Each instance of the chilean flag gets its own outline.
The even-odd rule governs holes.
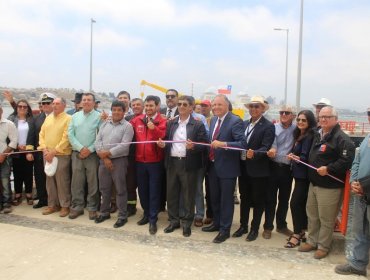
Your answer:
[[[218,89],[218,94],[231,94],[231,90],[232,86],[230,85],[228,85],[227,88],[225,88],[223,87]]]

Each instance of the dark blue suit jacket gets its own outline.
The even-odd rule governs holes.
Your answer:
[[[246,150],[251,149],[255,151],[253,159],[246,159],[245,163],[247,174],[252,177],[266,177],[270,175],[269,158],[265,152],[269,150],[274,142],[275,136],[275,126],[263,116],[262,116],[256,125],[251,135],[248,143],[246,143]],[[243,122],[243,131],[245,132],[250,122],[250,120]]]
[[[240,164],[239,166],[240,152],[233,150],[228,150],[221,148],[218,149],[215,149],[215,157],[214,166],[218,177],[223,178],[234,178],[240,175]],[[244,138],[243,129],[243,123],[241,119],[237,116],[229,112],[228,112],[220,128],[220,131],[218,135],[215,140],[226,142],[228,146],[240,146]],[[218,117],[214,116],[211,120],[210,125],[210,133],[209,138],[210,144],[212,141],[212,137]]]

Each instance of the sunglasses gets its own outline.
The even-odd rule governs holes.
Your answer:
[[[52,103],[50,102],[41,102],[42,105],[50,105]]]
[[[292,114],[292,112],[288,111],[279,111],[279,114],[282,115],[286,115],[287,116]]]
[[[251,108],[257,109],[261,107],[260,105],[256,104],[251,104],[250,103],[249,108],[253,109]]]
[[[28,106],[26,105],[17,105],[17,108],[22,109],[28,109]]]
[[[176,104],[178,105],[176,106],[181,107],[181,106],[185,107],[185,108],[189,106],[189,104],[188,103],[180,102]]]
[[[296,119],[297,122],[301,122],[306,123],[307,121],[307,119],[299,118]]]
[[[166,95],[166,99],[172,99],[176,98],[176,95]]]

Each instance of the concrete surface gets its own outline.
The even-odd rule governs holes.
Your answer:
[[[274,232],[270,240],[265,240],[261,236],[254,242],[246,242],[244,238],[231,238],[222,244],[211,243],[216,234],[202,232],[200,228],[193,227],[191,238],[182,237],[182,229],[166,235],[163,230],[168,224],[167,213],[160,213],[158,224],[158,232],[156,236],[151,236],[148,231],[148,226],[135,225],[142,215],[141,209],[135,216],[129,218],[129,222],[124,227],[117,229],[112,228],[117,218],[115,213],[111,219],[97,225],[88,219],[88,213],[74,220],[59,217],[57,213],[47,216],[43,216],[40,209],[34,209],[24,203],[14,208],[13,214],[0,214],[0,234],[1,238],[0,255],[0,279],[168,279],[305,279],[366,279],[358,276],[340,276],[333,272],[335,264],[345,262],[344,253],[340,249],[340,245],[334,248],[334,252],[322,260],[315,260],[312,253],[301,253],[294,249],[286,249],[282,246],[287,242],[284,235]],[[236,207],[232,232],[238,228],[239,207]],[[342,239],[338,244],[344,244]]]

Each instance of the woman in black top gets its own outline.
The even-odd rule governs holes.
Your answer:
[[[297,119],[297,128],[293,131],[295,143],[291,153],[287,156],[292,159],[292,171],[295,182],[294,190],[291,198],[290,205],[294,229],[294,234],[290,236],[286,245],[284,246],[287,248],[293,248],[299,245],[301,241],[305,239],[305,231],[307,228],[307,221],[306,206],[309,184],[307,166],[297,161],[307,162],[308,160],[309,154],[317,124],[314,114],[308,110],[304,110],[299,113]]]

